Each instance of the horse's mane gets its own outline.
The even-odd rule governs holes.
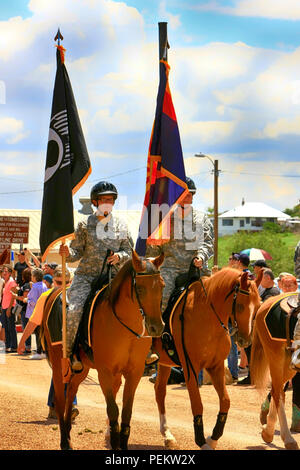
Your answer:
[[[120,289],[122,285],[127,278],[132,276],[135,271],[134,270],[132,260],[130,259],[124,264],[113,279],[110,287],[107,291],[105,299],[106,298],[109,302],[113,308],[119,297]],[[153,274],[158,272],[154,265],[149,260],[145,258],[140,258],[144,262],[146,272],[149,274]]]
[[[236,269],[227,267],[229,268],[223,268],[219,271],[204,281],[204,284],[207,295],[207,301],[210,302],[215,299],[219,297],[221,293],[225,294],[229,293],[236,283],[242,272]],[[221,299],[224,301],[224,298]]]
[[[111,306],[114,306],[119,296],[120,288],[123,283],[128,277],[132,275],[134,271],[131,259],[124,264],[113,279],[110,287],[107,291],[106,294],[106,298],[109,302]]]

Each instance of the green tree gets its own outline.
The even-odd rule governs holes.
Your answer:
[[[288,208],[284,210],[284,212],[292,217],[300,217],[300,204],[296,204],[293,208]]]
[[[287,272],[294,273],[294,252],[299,236],[287,232],[283,233],[278,233],[268,230],[263,230],[259,232],[253,232],[241,231],[230,236],[220,237],[218,245],[218,263],[220,267],[228,265],[228,258],[232,252],[239,252],[245,249],[252,248],[256,248],[265,250],[272,256],[272,260],[267,260],[267,263],[277,277],[280,272]],[[212,259],[208,265],[212,266]]]

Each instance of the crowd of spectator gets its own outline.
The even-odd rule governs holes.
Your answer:
[[[0,266],[0,299],[1,303],[0,326],[0,342],[3,350],[7,353],[15,353],[18,351],[17,328],[19,322],[22,326],[23,331],[34,311],[37,301],[42,294],[52,288],[53,284],[53,276],[54,272],[57,267],[57,263],[42,263],[40,258],[35,256],[29,249],[25,249],[16,254],[17,259],[14,265],[8,264],[4,264]],[[42,359],[46,357],[41,345],[39,335],[39,326],[34,330],[36,350],[32,350],[32,334],[27,338],[23,354],[29,355],[31,360]]]

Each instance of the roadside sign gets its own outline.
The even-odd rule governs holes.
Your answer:
[[[28,243],[29,233],[29,217],[0,216],[0,244],[21,244]]]

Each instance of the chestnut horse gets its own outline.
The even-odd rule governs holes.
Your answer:
[[[286,449],[293,450],[298,450],[298,445],[292,436],[287,423],[284,404],[285,396],[284,385],[296,374],[296,370],[290,369],[291,357],[291,350],[287,349],[287,340],[283,338],[273,338],[270,333],[265,319],[272,306],[279,301],[292,294],[288,294],[284,293],[267,299],[261,306],[257,312],[254,326],[250,365],[251,369],[251,380],[260,392],[265,393],[271,375],[271,400],[266,424],[263,425],[262,434],[263,440],[267,443],[271,443],[273,439],[277,417],[278,414],[280,426],[280,436],[284,443]]]
[[[47,304],[45,308],[42,326],[49,360],[53,370],[53,380],[55,392],[55,409],[59,420],[60,432],[60,449],[72,449],[70,438],[72,403],[80,384],[86,377],[90,368],[97,369],[100,386],[105,397],[107,408],[107,413],[110,429],[110,444],[112,449],[126,449],[130,432],[130,423],[135,392],[144,371],[146,357],[151,345],[151,338],[162,334],[164,324],[161,318],[161,300],[164,283],[158,269],[163,261],[163,255],[151,260],[141,258],[133,251],[132,260],[127,261],[112,281],[108,289],[95,308],[92,326],[91,339],[93,354],[93,361],[89,359],[81,347],[80,357],[84,367],[81,373],[72,374],[65,397],[61,363],[62,353],[62,344],[51,344],[50,334],[47,324]],[[119,428],[119,411],[116,401],[116,396],[121,384],[122,375],[125,380],[123,395],[123,405],[121,419],[121,427]],[[150,336],[144,336],[146,329]]]
[[[218,439],[222,436],[230,404],[230,400],[226,387],[224,374],[225,370],[224,362],[230,352],[231,342],[228,327],[229,317],[236,330],[235,334],[236,340],[241,347],[247,347],[250,341],[252,318],[261,303],[256,283],[247,279],[249,275],[232,268],[224,268],[211,277],[192,283],[171,314],[171,329],[174,342],[183,371],[189,395],[194,422],[195,443],[202,449],[216,448]],[[160,355],[157,378],[155,384],[155,392],[160,418],[160,430],[164,438],[165,446],[172,447],[176,445],[176,441],[167,425],[165,405],[166,387],[171,368],[174,364],[163,348],[161,339],[153,339],[153,349]],[[198,385],[198,376],[201,369],[206,369],[210,375],[214,386],[219,397],[219,413],[211,438],[205,439],[202,419],[203,408]],[[261,282],[261,277],[256,281]]]

